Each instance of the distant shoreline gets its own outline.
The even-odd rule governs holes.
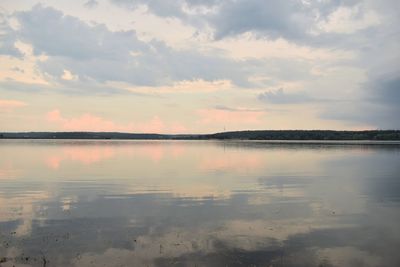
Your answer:
[[[281,141],[400,141],[400,130],[378,130],[356,131],[315,130],[255,130],[253,131],[243,131],[225,132],[210,134],[158,134],[136,133],[106,132],[0,132],[0,139],[71,139],[94,140],[261,140],[278,142]]]

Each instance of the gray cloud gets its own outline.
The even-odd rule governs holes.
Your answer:
[[[232,107],[221,105],[216,105],[212,108],[219,110],[222,110],[234,112],[262,112],[267,111],[267,109],[263,109],[249,108],[240,108]]]
[[[173,1],[151,0],[147,1],[141,0],[112,0],[110,1],[121,7],[130,9],[134,10],[143,5],[147,6],[150,12],[158,16],[163,17],[176,17],[182,19],[186,17],[185,13],[182,9],[184,1]]]
[[[207,7],[209,8],[213,7],[218,6],[225,1],[221,0],[111,0],[111,2],[121,7],[131,9],[135,9],[142,5],[144,5],[148,8],[150,12],[162,17],[173,17],[181,19],[188,19],[190,15],[184,11],[185,8]]]
[[[269,91],[259,94],[258,99],[265,102],[273,104],[300,104],[312,102],[316,101],[316,99],[315,99],[304,92],[298,93],[285,93],[283,89],[281,87],[280,89],[273,91]]]
[[[354,42],[359,39],[349,38],[346,35],[334,33],[327,34],[321,33],[317,35],[311,33],[315,28],[317,23],[325,20],[335,11],[341,7],[352,7],[364,1],[356,0],[344,1],[340,0],[320,1],[310,1],[307,3],[295,0],[281,1],[267,0],[263,1],[255,0],[179,0],[175,1],[155,0],[110,0],[115,4],[124,8],[135,9],[142,5],[146,6],[151,13],[161,17],[173,17],[198,27],[209,25],[214,31],[214,38],[219,39],[236,36],[246,32],[250,32],[254,33],[261,38],[273,39],[282,38],[300,43],[306,43],[316,45],[336,45],[338,41],[338,37],[343,38],[342,42]],[[213,12],[207,13],[190,13],[186,12],[185,7],[193,9],[200,6],[213,9]],[[365,9],[360,9],[356,17],[362,17],[367,10]]]
[[[16,92],[37,92],[45,90],[50,86],[45,85],[33,84],[21,82],[19,82],[12,80],[8,79],[4,81],[0,81],[0,90],[8,90]]]
[[[210,17],[210,22],[213,26],[215,30],[215,38],[220,39],[227,36],[240,34],[246,32],[253,31],[261,33],[272,39],[283,37],[290,39],[299,38],[304,34],[304,29],[309,25],[312,18],[301,12],[301,3],[292,1],[266,1],[250,0],[248,1],[225,1],[221,7],[220,12]]]
[[[400,112],[400,73],[393,73],[395,74],[387,75],[384,77],[380,77],[375,80],[371,81],[368,86],[369,100],[375,102],[381,103],[388,106],[393,106],[398,107]]]
[[[37,5],[31,10],[15,14],[21,26],[17,34],[22,41],[32,44],[35,55],[45,54],[49,56],[48,60],[38,63],[40,69],[47,74],[55,78],[62,76],[64,70],[68,70],[80,80],[85,81],[94,80],[98,82],[115,81],[121,81],[136,85],[156,86],[170,84],[175,81],[184,80],[202,79],[210,81],[221,79],[228,79],[241,86],[250,86],[248,79],[253,62],[236,61],[225,58],[213,53],[204,54],[194,50],[174,50],[162,42],[153,40],[147,43],[137,39],[135,31],[111,31],[103,25],[90,25],[74,17],[68,16],[53,8]],[[63,82],[59,78],[57,82]]]
[[[378,36],[382,36],[381,41],[398,35],[398,31],[392,26],[399,23],[398,11],[400,6],[398,1],[384,0],[378,4],[374,1],[362,0],[355,0],[345,1],[339,0],[317,1],[299,1],[295,0],[281,1],[267,0],[263,1],[253,0],[224,0],[219,4],[218,12],[203,16],[202,20],[214,30],[214,39],[233,38],[243,33],[252,32],[256,38],[274,40],[281,38],[300,45],[357,51],[368,48],[371,41],[375,42]],[[333,31],[327,32],[320,29],[320,24],[329,21],[331,15],[343,8],[354,9],[347,14],[349,20],[355,20],[354,24],[349,21],[348,28],[366,19],[371,12],[377,15],[379,22],[375,25],[371,24],[357,29],[350,33]]]
[[[355,63],[364,66],[366,77],[366,81],[360,83],[353,97],[346,102],[331,104],[327,104],[321,114],[322,119],[330,119],[342,121],[346,121],[350,124],[353,123],[373,125],[381,129],[396,129],[400,128],[400,121],[399,117],[400,113],[400,63],[400,34],[397,29],[386,27],[376,34],[374,38],[370,38],[360,50],[359,62]],[[394,18],[387,18],[390,22],[389,25],[394,22]],[[389,14],[394,11],[388,11]]]
[[[8,16],[4,13],[0,12],[0,55],[7,55],[15,57],[19,57],[19,58],[23,56],[23,54],[16,48],[15,43],[17,41],[17,37],[15,33],[9,24],[8,20]]]
[[[143,49],[145,45],[138,41],[134,31],[118,32],[109,31],[104,25],[99,25],[91,26],[74,17],[68,16],[64,16],[62,12],[49,7],[44,7],[41,5],[36,5],[29,11],[23,12],[19,12],[15,15],[20,24],[20,28],[16,34],[25,42],[32,44],[34,53],[37,55],[45,54],[49,56],[64,57],[72,58],[78,60],[91,60],[97,58],[102,58],[110,60],[115,60],[120,59],[128,53],[137,49]]]
[[[73,81],[67,81],[63,83],[49,84],[47,85],[26,83],[8,79],[4,81],[0,81],[0,90],[17,92],[34,93],[52,93],[57,92],[66,94],[71,95],[83,95],[90,96],[94,95],[101,96],[108,96],[114,94],[127,94],[146,97],[159,97],[152,94],[148,94],[145,92],[141,93],[137,92],[130,92],[126,90],[104,84],[101,84],[94,81],[87,82]]]
[[[18,67],[13,67],[9,69],[13,71],[15,72],[24,73],[26,72],[22,69]]]
[[[21,27],[13,33],[19,40],[32,45],[34,55],[48,55],[46,60],[37,62],[39,70],[54,82],[67,86],[72,82],[61,79],[65,71],[69,71],[75,79],[82,83],[82,90],[87,90],[83,83],[102,83],[110,81],[124,82],[139,86],[149,86],[170,85],[177,81],[202,79],[207,81],[224,80],[230,80],[238,87],[257,87],[284,79],[295,80],[303,79],[309,75],[309,69],[313,66],[308,63],[284,59],[272,59],[267,61],[259,59],[235,60],[226,57],[217,51],[202,52],[192,49],[176,50],[157,40],[145,42],[138,39],[135,31],[111,31],[105,25],[99,24],[91,25],[75,17],[65,15],[60,11],[53,8],[36,5],[31,10],[14,13]],[[252,82],[250,77],[255,75],[262,77],[272,77],[267,81]]]
[[[359,109],[364,116],[360,117],[367,122],[376,125],[381,128],[400,128],[400,72],[394,72],[391,69],[390,73],[387,73],[383,76],[371,78],[365,86],[366,88],[363,103]]]
[[[94,0],[88,0],[84,5],[85,7],[90,9],[95,8],[99,5],[98,1]]]
[[[364,89],[359,99],[351,100],[347,102],[337,103],[334,105],[327,105],[321,114],[321,118],[332,120],[346,121],[350,124],[355,123],[374,125],[380,129],[396,129],[400,128],[400,105],[400,78],[399,74],[388,77],[388,76],[376,78],[372,78],[360,86]]]

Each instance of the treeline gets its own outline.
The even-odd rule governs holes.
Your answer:
[[[198,135],[188,134],[171,135],[163,134],[149,134],[109,132],[13,132],[15,133],[7,132],[0,133],[0,138],[7,139],[105,139],[128,140],[204,140],[214,139],[219,140],[233,139],[246,140],[393,140],[400,140],[400,130],[381,130],[359,131],[344,131],[322,130],[258,130],[256,131],[240,131]]]
[[[233,139],[256,140],[400,140],[400,130],[387,130],[353,131],[344,131],[322,130],[261,130],[259,131],[246,131],[228,132],[218,133],[211,135],[211,138],[216,139]]]

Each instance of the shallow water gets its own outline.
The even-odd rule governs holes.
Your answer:
[[[179,141],[94,141],[48,140],[0,140],[0,266],[400,266],[400,144],[350,143],[302,143]]]

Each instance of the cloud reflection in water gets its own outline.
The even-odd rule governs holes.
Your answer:
[[[396,248],[400,246],[400,230],[397,224],[400,218],[399,195],[389,188],[399,185],[398,176],[399,149],[395,147],[354,147],[298,145],[272,145],[237,143],[142,141],[15,141],[5,144],[2,140],[0,151],[9,157],[0,159],[2,178],[0,182],[0,254],[8,264],[19,266],[43,266],[43,256],[50,266],[237,266],[398,266],[400,261]],[[9,171],[9,165],[19,172]]]

